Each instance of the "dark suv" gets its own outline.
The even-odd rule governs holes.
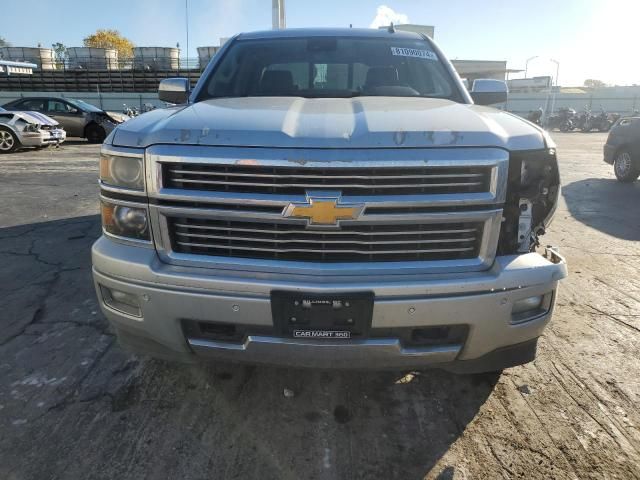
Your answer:
[[[606,143],[604,146],[604,162],[614,165],[614,173],[619,181],[627,183],[634,182],[640,175],[640,116],[621,118],[612,128],[610,132]]]

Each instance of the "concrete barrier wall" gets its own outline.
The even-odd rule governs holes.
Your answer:
[[[597,112],[603,107],[607,112],[616,112],[624,115],[633,113],[635,109],[640,109],[640,87],[636,89],[628,88],[616,91],[616,89],[605,89],[591,93],[557,93],[554,107],[554,95],[545,93],[510,93],[505,109],[525,117],[529,111],[542,107],[546,112],[556,111],[561,107],[571,107],[578,111],[583,110],[586,106]],[[21,97],[46,96],[56,96],[80,99],[106,110],[122,111],[124,103],[128,106],[141,108],[146,103],[159,107],[163,107],[164,103],[159,101],[156,93],[99,93],[77,92],[21,92],[0,91],[0,105]]]
[[[618,89],[614,88],[600,89],[592,92],[578,93],[557,93],[554,100],[554,93],[510,93],[506,106],[506,110],[525,116],[529,111],[541,108],[547,112],[556,111],[562,107],[568,107],[580,112],[586,107],[594,111],[598,111],[603,108],[606,112],[615,112],[623,115],[632,113],[636,110],[640,110],[640,88],[627,87]]]

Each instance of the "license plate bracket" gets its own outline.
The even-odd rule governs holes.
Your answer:
[[[373,292],[356,292],[332,294],[325,294],[285,291],[272,291],[271,296],[271,305],[274,327],[281,336],[298,338],[335,340],[339,339],[362,338],[367,336],[371,326],[374,298]]]

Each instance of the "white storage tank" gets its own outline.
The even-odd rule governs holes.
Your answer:
[[[133,49],[134,53],[134,68],[141,70],[179,70],[179,56],[180,52],[179,48],[153,47],[136,47]]]
[[[39,69],[46,70],[51,70],[56,68],[55,55],[52,49],[36,47],[38,48],[26,47],[0,47],[0,58],[11,61],[29,62],[37,65]]]
[[[205,46],[197,48],[200,67],[203,69],[207,66],[211,58],[220,50],[221,46]]]
[[[118,52],[114,49],[86,47],[72,47],[67,49],[70,68],[85,69],[97,69],[116,70],[119,68],[118,63]]]

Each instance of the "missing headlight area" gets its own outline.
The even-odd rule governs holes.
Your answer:
[[[555,149],[540,150],[514,153],[510,159],[507,192],[502,225],[498,249],[499,254],[527,253],[534,250],[539,244],[539,237],[544,234],[553,216],[557,203],[560,186],[560,180]]]

